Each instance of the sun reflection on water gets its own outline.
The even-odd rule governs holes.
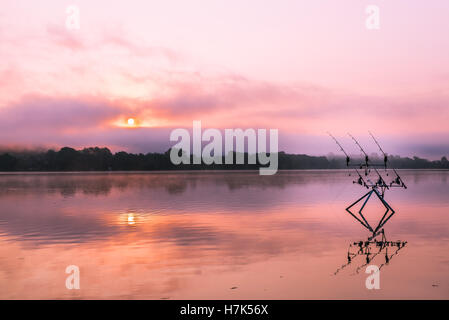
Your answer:
[[[141,220],[143,220],[141,215],[135,212],[121,212],[123,213],[119,213],[118,220],[118,224],[121,225],[135,226],[142,223],[143,221]]]

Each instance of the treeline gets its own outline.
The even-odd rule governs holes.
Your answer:
[[[245,164],[221,165],[217,164],[205,165],[207,164],[175,165],[170,161],[170,150],[164,153],[135,154],[124,152],[118,152],[114,154],[107,148],[94,147],[77,150],[65,146],[58,151],[50,150],[42,152],[0,152],[0,171],[117,171],[140,170],[146,171],[157,170],[225,170],[248,169],[257,169],[262,166],[258,164],[247,164],[248,154],[245,154]],[[298,154],[288,154],[284,152],[278,152],[278,169],[341,169],[346,167],[345,159],[337,157],[311,156]],[[390,167],[413,169],[449,169],[449,163],[446,157],[442,157],[441,160],[433,161],[416,157],[411,158],[395,156],[389,156]],[[371,158],[374,162],[381,163],[383,159],[375,159]]]

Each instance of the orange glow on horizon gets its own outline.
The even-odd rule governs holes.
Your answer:
[[[165,122],[160,120],[161,119],[143,120],[133,117],[129,117],[123,118],[124,117],[121,118],[116,120],[111,123],[112,126],[126,128],[145,128],[160,127],[164,126]]]

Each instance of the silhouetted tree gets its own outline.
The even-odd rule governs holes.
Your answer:
[[[15,157],[10,155],[11,154],[5,153],[7,154],[0,155],[0,171],[10,171],[14,170],[17,160]]]
[[[123,151],[112,154],[108,148],[91,147],[78,150],[68,147],[63,147],[59,151],[49,150],[45,152],[7,153],[0,154],[0,171],[78,171],[139,170],[202,170],[257,169],[262,166],[258,164],[248,164],[249,155],[244,153],[245,164],[225,164],[225,155],[222,156],[222,164],[193,164],[194,155],[190,155],[190,164],[173,165],[170,160],[170,149],[163,153],[132,154]],[[303,154],[288,154],[284,152],[278,152],[278,169],[337,169],[346,168],[345,158],[340,157],[311,156]],[[390,167],[411,169],[424,168],[449,169],[449,162],[445,156],[436,161],[431,161],[417,157],[409,158],[389,155]],[[382,162],[381,158],[377,159],[375,155],[371,155],[372,162]],[[363,162],[363,159],[352,159],[351,163]],[[232,155],[235,161],[237,153],[235,151]],[[179,155],[183,152],[179,150]]]

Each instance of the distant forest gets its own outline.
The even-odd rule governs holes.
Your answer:
[[[140,170],[144,171],[163,170],[216,170],[257,169],[262,166],[258,164],[209,165],[203,164],[175,165],[170,162],[170,150],[164,153],[135,154],[124,152],[118,152],[114,154],[107,148],[94,147],[77,150],[65,146],[58,151],[51,150],[39,152],[0,152],[0,171],[121,171]],[[344,158],[319,156],[311,156],[300,154],[288,154],[284,152],[278,152],[278,169],[340,169],[346,167]],[[401,169],[449,169],[449,163],[446,157],[442,157],[441,160],[431,161],[416,156],[412,158],[395,156],[389,156],[389,166]],[[371,157],[373,163],[383,163],[381,158],[375,159]],[[245,154],[245,163],[247,163],[248,154]]]

